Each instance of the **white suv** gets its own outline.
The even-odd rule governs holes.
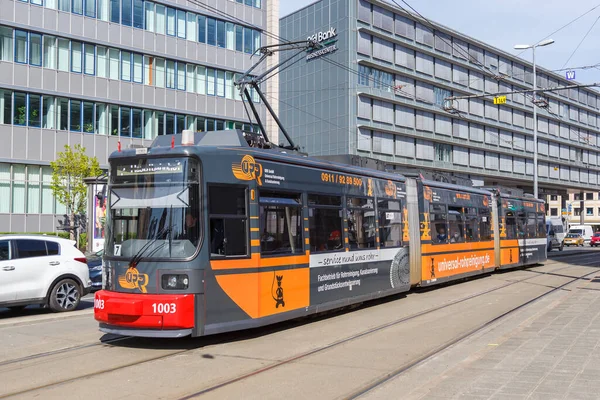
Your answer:
[[[75,247],[75,241],[50,236],[28,235],[8,235],[0,237],[0,307],[8,307],[14,310],[18,310],[32,304],[40,304],[48,307],[56,312],[72,311],[76,309],[82,296],[88,293],[91,289],[91,282],[89,278],[89,272],[84,254]]]

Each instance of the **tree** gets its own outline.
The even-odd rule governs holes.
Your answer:
[[[65,145],[65,151],[57,154],[56,161],[50,163],[53,170],[51,187],[53,194],[58,201],[66,206],[69,223],[70,240],[76,240],[76,228],[75,221],[80,220],[86,220],[78,217],[85,213],[87,200],[87,186],[83,179],[92,176],[97,176],[101,174],[99,163],[96,157],[90,157],[85,154],[85,148],[76,143],[73,150],[69,145]]]

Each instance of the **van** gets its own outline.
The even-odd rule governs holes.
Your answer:
[[[560,251],[562,251],[564,246],[565,230],[561,220],[559,219],[546,219],[547,241],[547,250],[548,252],[556,248]]]
[[[572,225],[569,230],[568,233],[572,233],[582,235],[584,239],[584,243],[590,244],[589,243],[591,242],[591,238],[593,235],[593,230],[591,226],[587,225]]]

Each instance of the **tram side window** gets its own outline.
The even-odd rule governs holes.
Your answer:
[[[491,214],[489,209],[485,209],[479,209],[479,230],[480,240],[483,241],[492,240]]]
[[[342,198],[339,196],[308,194],[310,244],[312,252],[328,251],[339,250],[343,248],[342,221]]]
[[[385,200],[379,200],[378,203],[379,229],[380,247],[397,247],[402,245],[402,219],[401,206],[399,201]]]
[[[545,238],[546,236],[546,227],[545,214],[543,213],[537,213],[537,237],[541,238]]]
[[[347,204],[348,238],[350,249],[357,249],[374,248],[376,244],[376,221],[373,198],[353,198],[347,197]]]
[[[527,234],[527,238],[536,238],[537,236],[537,230],[536,213],[530,211],[527,215],[527,229],[526,227]]]
[[[302,238],[302,204],[300,194],[292,194],[266,191],[260,193],[260,229],[261,235],[260,242],[262,255],[288,254],[299,253],[303,251]]]
[[[439,244],[448,242],[448,231],[446,217],[446,205],[432,204],[430,206],[430,216],[432,231],[432,241]]]
[[[517,237],[518,239],[522,239],[527,237],[527,214],[524,212],[518,212],[517,215]]]
[[[478,229],[478,225],[479,225],[477,209],[472,207],[467,207],[469,208],[465,208],[465,216],[466,222],[465,220],[466,232],[466,241],[469,242],[479,241],[479,237],[480,233]]]
[[[509,212],[506,214],[505,221],[507,239],[516,239],[518,238],[517,231],[517,220],[515,215],[513,212]]]
[[[247,249],[247,241],[248,243],[247,227],[246,188],[237,186],[209,186],[209,208],[210,234],[211,256],[244,256],[248,254]]]
[[[465,227],[463,211],[463,207],[452,207],[452,206],[448,208],[448,217],[449,235],[450,243],[461,243],[465,241]]]

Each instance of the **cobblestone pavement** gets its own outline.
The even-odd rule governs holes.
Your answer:
[[[423,377],[426,370],[430,369],[429,379],[424,380],[420,388],[402,397],[412,399],[453,399],[476,400],[491,399],[495,400],[541,399],[545,400],[562,399],[600,399],[600,270],[597,279],[591,276],[592,280],[579,280],[567,287],[551,299],[535,303],[529,306],[536,308],[521,312],[519,316],[501,320],[494,327],[465,341],[415,368],[412,375]],[[401,388],[402,382],[399,378],[366,398],[389,398]],[[402,380],[412,378],[405,376]]]

